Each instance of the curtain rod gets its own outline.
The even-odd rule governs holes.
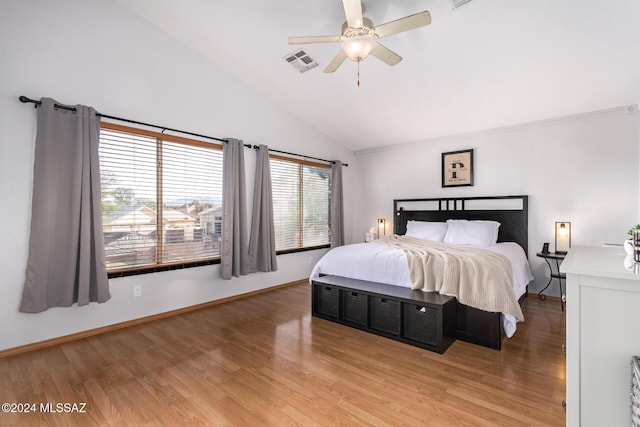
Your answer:
[[[335,164],[335,161],[304,155],[279,150],[275,149],[268,148],[269,151],[272,152],[294,156],[301,157],[307,159],[311,159],[325,162],[333,164]],[[257,145],[253,145],[254,150],[259,148],[259,146]],[[348,167],[348,163],[342,163],[342,166]]]
[[[163,131],[171,131],[214,140],[222,142],[226,142],[228,140],[200,134],[190,132],[147,123],[123,118],[104,114],[96,112],[96,115],[100,117],[116,120],[130,123],[163,129]],[[41,105],[41,101],[34,100],[24,96],[20,96],[19,99],[21,103],[34,103],[36,108]],[[54,104],[54,108],[58,108],[70,111],[76,112],[76,108],[58,104]],[[246,147],[250,148],[251,144],[245,144]]]
[[[228,140],[180,130],[157,125],[147,123],[114,116],[104,114],[96,112],[97,116],[120,121],[162,129],[163,131],[171,131],[214,140],[222,142],[228,142]],[[302,155],[273,149],[269,149],[269,151],[311,159],[322,161],[332,164],[336,162],[319,158]],[[19,97],[19,101],[23,103],[33,103],[35,108],[41,105],[41,101],[34,100],[22,95]],[[54,108],[58,108],[70,111],[76,112],[76,108],[54,103]],[[252,148],[257,149],[258,145],[244,144],[245,148]],[[343,166],[348,166],[348,164],[343,164]]]

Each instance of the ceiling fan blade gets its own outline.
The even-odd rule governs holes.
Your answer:
[[[290,44],[300,44],[317,43],[338,42],[341,36],[301,36],[299,37],[289,37],[288,42]]]
[[[393,66],[400,62],[403,58],[394,52],[380,44],[381,43],[376,43],[376,45],[373,49],[370,54],[376,57],[387,64]]]
[[[345,12],[347,24],[350,27],[355,28],[359,28],[363,27],[363,21],[361,0],[342,0],[343,5]]]
[[[324,73],[332,73],[336,71],[338,67],[342,64],[347,57],[346,53],[341,49],[338,53],[334,58],[327,66],[324,70]]]
[[[388,22],[375,27],[375,32],[378,36],[380,38],[428,25],[431,23],[431,17],[429,11],[425,11],[412,15],[393,21]]]

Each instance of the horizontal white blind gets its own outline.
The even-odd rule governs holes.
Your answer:
[[[162,263],[172,263],[178,261],[190,261],[216,257],[220,256],[221,225],[222,217],[222,151],[170,142],[162,142],[162,161],[163,239],[164,237]]]
[[[300,227],[301,229],[300,219],[301,207],[299,177],[300,165],[296,163],[271,158],[270,163],[275,234],[276,244],[276,250],[283,250],[294,249],[300,247],[301,242]]]
[[[100,139],[100,154],[103,218],[107,271],[128,270],[162,265],[197,261],[219,257],[222,213],[222,150],[197,141],[193,144],[163,141],[158,138],[136,134],[133,128],[125,131],[102,128]]]
[[[305,247],[312,246],[316,246],[329,244],[330,232],[330,182],[331,174],[330,169],[304,165],[303,170],[303,241]]]
[[[283,251],[325,245],[329,243],[329,206],[330,170],[328,166],[320,165],[313,165],[303,161],[271,156],[270,163],[273,197],[274,219],[277,251]]]

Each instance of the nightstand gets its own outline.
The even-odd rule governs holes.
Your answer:
[[[560,292],[561,309],[564,311],[564,301],[563,296],[562,281],[565,280],[566,282],[566,274],[559,272],[559,267],[562,260],[566,257],[566,253],[561,253],[551,252],[545,253],[539,252],[535,254],[545,260],[550,272],[550,277],[549,281],[545,287],[538,293],[538,298],[541,300],[546,300],[546,295],[542,293],[547,289],[553,280],[554,279],[558,279]],[[552,265],[552,261],[555,261],[555,271]]]

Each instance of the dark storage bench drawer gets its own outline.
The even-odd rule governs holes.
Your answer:
[[[314,295],[314,313],[330,317],[337,318],[338,316],[338,304],[339,292],[337,287],[322,285],[314,285],[313,289]]]
[[[403,302],[402,314],[403,322],[402,339],[442,354],[455,340],[456,334],[456,321],[457,301],[451,297],[445,297],[439,296],[440,301],[437,303],[425,302]]]
[[[356,324],[362,326],[367,326],[367,294],[351,290],[340,290],[340,319],[344,321]]]
[[[439,338],[439,332],[440,328],[437,308],[417,304],[405,303],[403,306],[403,324],[404,328],[403,337],[431,345],[437,345]]]
[[[369,325],[371,329],[373,329],[395,335],[400,335],[400,303],[398,300],[389,298],[374,296],[370,296],[369,301],[370,321]]]

